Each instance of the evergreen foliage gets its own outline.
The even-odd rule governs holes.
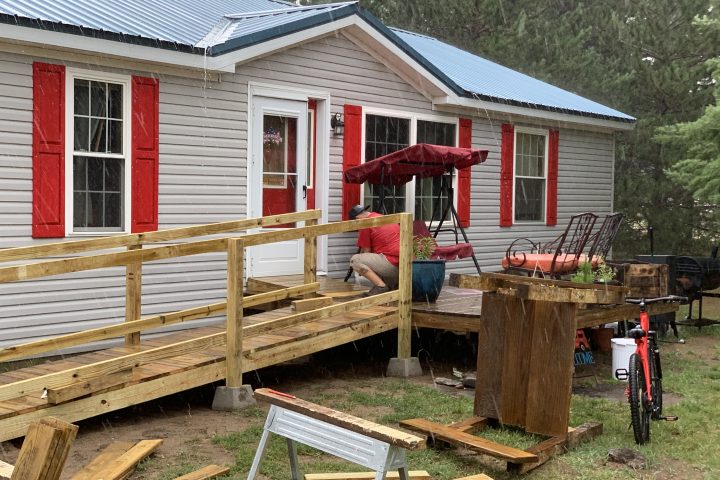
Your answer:
[[[647,226],[655,227],[655,253],[707,254],[711,244],[718,242],[719,222],[711,204],[717,203],[720,190],[718,107],[713,105],[712,59],[720,56],[720,28],[717,23],[718,0],[606,0],[602,1],[564,0],[361,0],[360,4],[388,25],[430,35],[453,45],[636,117],[635,129],[616,135],[615,192],[615,210],[625,214],[626,221],[614,246],[614,258],[628,257],[648,252]],[[304,4],[326,1],[304,0]]]

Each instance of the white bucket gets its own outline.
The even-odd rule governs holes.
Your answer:
[[[612,377],[617,379],[615,373],[617,369],[623,369],[628,370],[630,357],[636,351],[636,344],[634,339],[624,338],[614,338],[611,340],[612,356]]]

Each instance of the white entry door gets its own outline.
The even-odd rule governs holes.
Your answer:
[[[254,96],[252,109],[250,165],[248,171],[249,217],[257,217],[302,211],[306,210],[307,199],[308,117],[308,102]],[[254,277],[299,274],[304,273],[303,240],[291,241],[251,247],[247,249],[247,274]],[[274,230],[303,225],[287,224],[263,231]]]

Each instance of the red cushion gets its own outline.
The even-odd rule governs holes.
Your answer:
[[[473,254],[473,248],[471,244],[467,243],[459,243],[461,244],[442,246],[437,246],[431,257],[433,259],[437,259],[452,260],[471,257]]]
[[[511,257],[509,262],[507,257],[502,258],[502,267],[506,269],[514,267],[530,270],[538,270],[546,273],[550,273],[554,254],[518,254],[517,256]],[[575,256],[558,255],[555,264],[554,273],[568,273],[577,269],[579,263]]]

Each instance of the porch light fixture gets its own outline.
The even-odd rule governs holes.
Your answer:
[[[330,125],[333,131],[333,135],[344,135],[344,126],[343,115],[340,113],[331,114]]]

